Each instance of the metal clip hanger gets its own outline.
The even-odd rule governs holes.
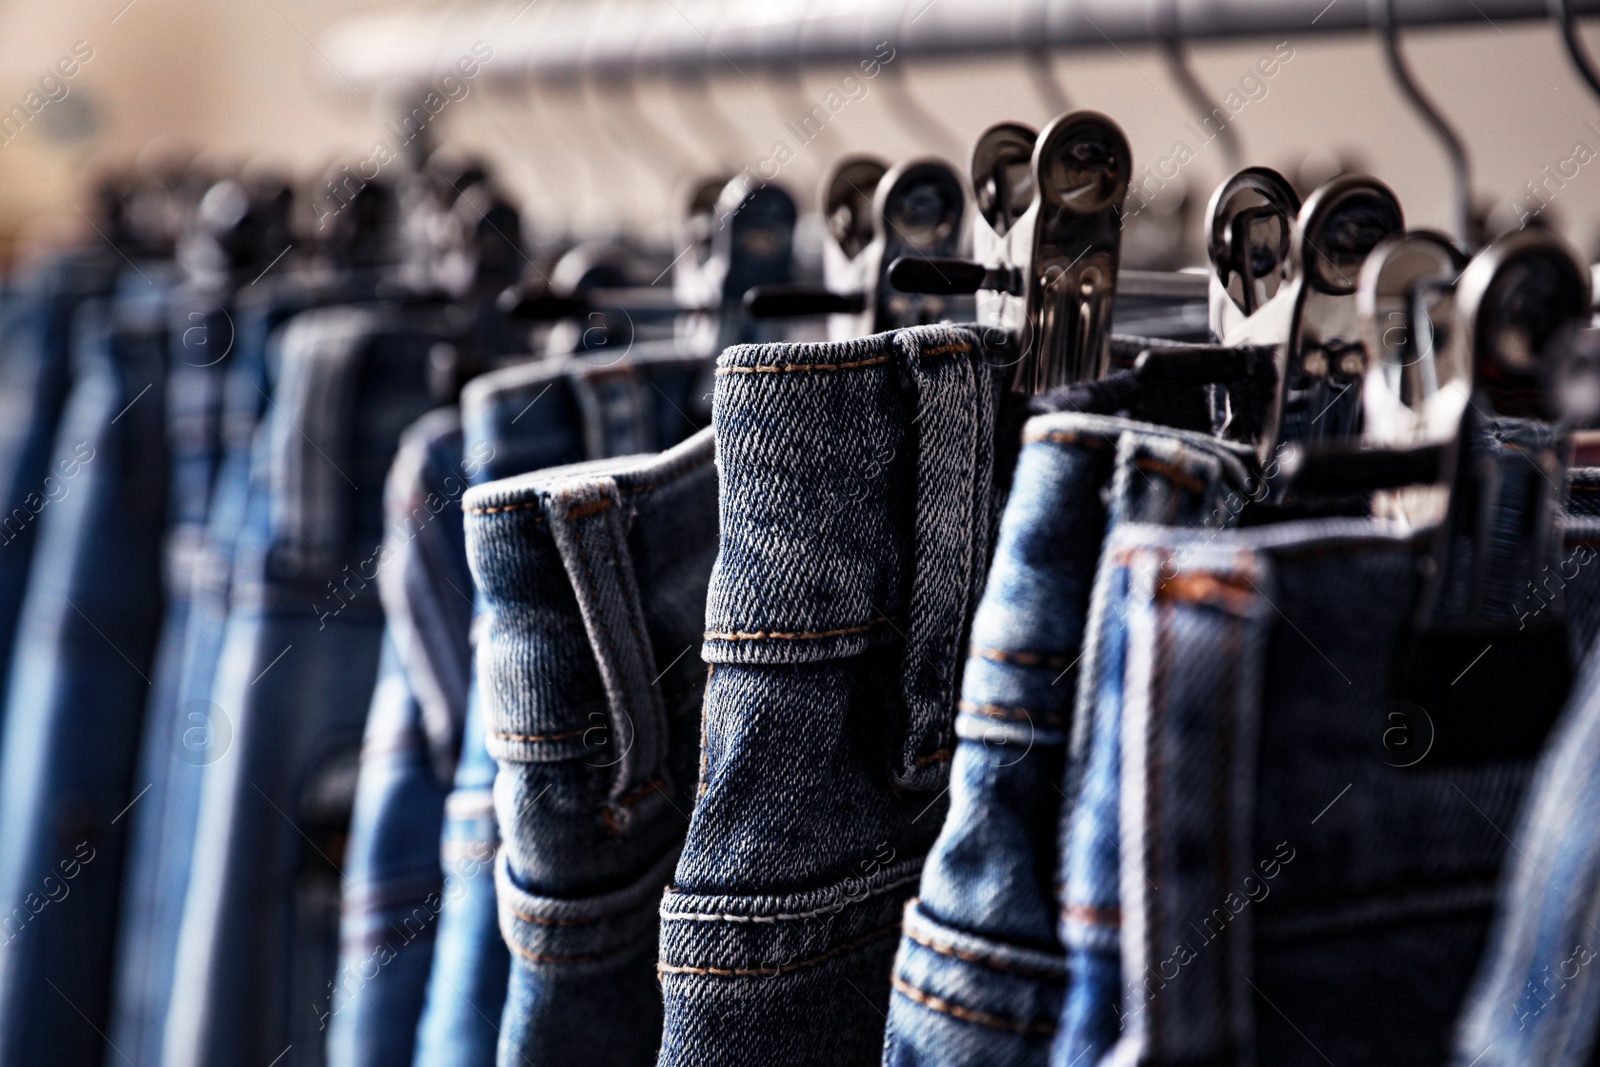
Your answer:
[[[1030,144],[1028,128],[1009,123],[990,128],[979,140],[973,155],[972,173],[980,210],[974,233],[975,260],[901,260],[891,266],[890,283],[904,291],[947,294],[977,292],[979,321],[1004,331],[1018,356],[1012,387],[1027,393],[1042,393],[1058,385],[1101,377],[1107,369],[1121,230],[1121,210],[1132,170],[1131,153],[1120,126],[1099,113],[1080,111],[1057,117]]]
[[[1365,258],[1384,237],[1403,230],[1403,213],[1392,191],[1376,179],[1362,175],[1342,175],[1317,188],[1302,207],[1291,234],[1288,278],[1275,295],[1222,338],[1225,346],[1272,345],[1275,349],[1276,385],[1269,397],[1257,443],[1259,459],[1267,466],[1281,447],[1290,442],[1324,440],[1352,436],[1359,427],[1360,387],[1366,364],[1355,298],[1357,278]]]
[[[1301,208],[1301,199],[1281,173],[1265,167],[1248,167],[1227,178],[1213,193],[1206,213],[1211,222],[1206,251],[1212,265],[1208,299],[1210,325],[1214,338],[1226,338],[1285,286],[1293,270],[1290,248],[1294,220]]]
[[[959,250],[965,232],[966,196],[960,175],[944,160],[928,158],[904,162],[881,174],[864,213],[860,201],[864,188],[856,179],[868,175],[877,162],[856,157],[841,161],[824,190],[824,209],[836,238],[825,250],[825,289],[808,286],[765,286],[746,292],[745,303],[755,317],[830,314],[829,335],[836,340],[845,340],[891,329],[938,321],[945,317],[946,305],[940,297],[899,292],[888,283],[887,266],[904,258],[946,257]],[[871,238],[863,247],[860,243],[862,221],[870,225]]]

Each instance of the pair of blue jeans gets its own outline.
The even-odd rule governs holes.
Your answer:
[[[459,487],[585,459],[655,449],[694,431],[692,392],[705,360],[638,345],[625,362],[588,358],[516,366],[480,377],[463,391],[460,417],[435,411],[409,431],[390,476],[390,532],[402,531],[379,578],[392,647],[374,695],[346,876],[344,959],[337,984],[359,991],[329,1019],[332,1063],[488,1064],[494,1061],[510,961],[496,924],[493,861],[499,839],[490,795],[496,768],[485,742],[482,701],[470,668],[468,645],[471,579],[461,541]],[[446,509],[423,528],[414,519],[431,499]],[[443,836],[429,832],[443,818]]]
[[[138,781],[150,787],[130,814],[129,858],[119,922],[109,1043],[107,1067],[127,1056],[139,1063],[161,1064],[166,1012],[173,995],[177,951],[205,769],[232,746],[233,720],[210,700],[226,624],[234,549],[246,521],[253,441],[272,386],[269,367],[277,366],[281,325],[296,313],[317,305],[369,297],[376,280],[369,272],[352,272],[333,281],[304,276],[285,265],[284,271],[233,292],[197,291],[173,311],[174,403],[191,414],[174,418],[174,433],[191,443],[176,450],[173,477],[186,486],[174,504],[174,528],[168,535],[168,599],[142,737]]]
[[[690,653],[698,641],[707,583],[717,544],[716,477],[712,433],[704,431],[659,455],[560,467],[476,488],[467,500],[470,559],[485,610],[479,662],[491,753],[499,765],[494,806],[505,837],[496,871],[500,928],[513,954],[499,1055],[500,1064],[649,1064],[660,1042],[661,1000],[654,973],[660,896],[681,848],[696,777],[700,672]]]
[[[0,321],[0,506],[0,633],[0,689],[3,693],[37,535],[38,517],[52,496],[59,495],[62,472],[51,467],[57,429],[72,379],[71,331],[78,309],[89,299],[110,294],[121,260],[108,250],[66,252],[35,264],[10,280]]]
[[[375,583],[383,541],[382,489],[402,431],[432,406],[430,351],[451,336],[445,324],[433,315],[371,305],[308,311],[292,319],[282,335],[279,368],[253,458],[251,495],[234,553],[231,602],[210,703],[231,723],[230,746],[205,765],[191,871],[164,1039],[166,1064],[269,1063],[292,1046],[297,1061],[320,1064],[336,962],[341,870],[361,738],[377,671],[384,626]]]
[[[1107,532],[1128,521],[1215,528],[1230,524],[1249,493],[1248,457],[1240,448],[1207,436],[1097,414],[1046,415],[1028,422],[987,585],[975,619],[956,730],[949,813],[923,873],[919,897],[908,906],[895,974],[884,1063],[898,1067],[944,1064],[1045,1065],[1064,1010],[1087,988],[1115,1002],[1117,937],[1093,921],[1104,905],[1092,898],[1097,876],[1115,881],[1115,796],[1080,796],[1073,806],[1067,749],[1072,732],[1095,727],[1073,716],[1078,683],[1100,651],[1084,642],[1094,580]],[[1092,863],[1091,870],[1060,869],[1062,842],[1088,833],[1087,847],[1066,849]],[[1082,816],[1111,806],[1110,839]]]
[[[6,942],[0,957],[0,1062],[98,1065],[103,1054],[114,940],[129,806],[138,801],[134,760],[162,609],[160,558],[168,475],[164,412],[170,280],[153,268],[123,275],[114,297],[85,302],[73,323],[72,387],[54,441],[51,478],[59,487],[38,514],[38,542],[20,615],[13,662],[28,668],[12,673],[5,697],[7,726],[0,758],[0,907],[5,908]]]
[[[986,573],[1008,473],[995,456],[1006,362],[969,329],[931,325],[841,343],[745,346],[728,349],[718,361],[713,420],[720,481],[720,548],[708,589],[702,657],[710,664],[703,714],[699,787],[683,850],[662,903],[658,968],[666,1008],[659,1064],[868,1064],[880,1060],[901,914],[943,819],[954,719],[969,628]]]

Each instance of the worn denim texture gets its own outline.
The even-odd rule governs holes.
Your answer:
[[[1158,1064],[1207,1062],[1431,1064],[1445,1059],[1454,1018],[1482,947],[1506,838],[1532,767],[1524,755],[1458,760],[1398,760],[1386,732],[1393,727],[1391,673],[1413,619],[1426,539],[1371,520],[1324,520],[1201,536],[1132,525],[1114,533],[1106,553],[1110,591],[1097,613],[1123,621],[1120,827],[1123,994],[1119,1038],[1110,1061]]]
[[[128,273],[113,298],[85,303],[73,327],[73,385],[55,438],[51,466],[60,488],[36,518],[41,531],[16,636],[15,662],[29,668],[12,674],[6,694],[7,724],[0,760],[0,906],[5,909],[6,942],[0,954],[0,1064],[99,1065],[103,1052],[128,809],[142,785],[134,782],[135,754],[162,608],[160,557],[168,472],[164,414],[169,279]]]
[[[711,664],[703,713],[700,786],[682,856],[661,906],[659,969],[666,1006],[660,1064],[869,1064],[880,1060],[900,918],[943,817],[961,668],[1003,498],[1005,473],[994,452],[1005,372],[967,329],[939,326],[903,330],[843,343],[734,347],[719,358],[714,413],[720,488],[721,543],[708,594],[702,657]]]
[[[1091,674],[1101,649],[1085,649],[1085,626],[1094,578],[1106,532],[1129,520],[1218,528],[1229,523],[1248,493],[1245,453],[1208,436],[1101,416],[1064,413],[1029,422],[983,599],[975,618],[956,731],[949,814],[923,873],[920,897],[908,906],[896,971],[884,1063],[898,1067],[944,1064],[1045,1065],[1058,1024],[1066,1047],[1090,1064],[1117,1002],[1117,928],[1099,925],[1098,887],[1116,882],[1116,777],[1087,768],[1068,775],[1067,753],[1080,674]],[[1059,827],[1065,828],[1067,862],[1059,873]]]
[[[336,967],[340,875],[361,737],[373,690],[382,637],[382,614],[374,584],[383,538],[382,488],[402,430],[430,407],[429,352],[445,335],[429,317],[382,306],[315,310],[296,317],[286,329],[276,383],[253,466],[257,522],[246,522],[236,551],[230,611],[211,701],[232,721],[231,747],[205,768],[190,885],[180,935],[174,997],[167,1018],[163,1061],[171,1067],[227,1062],[266,1065],[292,1044],[299,1062],[319,1064]]]
[[[654,970],[660,896],[680,849],[697,774],[701,669],[690,653],[699,641],[708,578],[717,545],[716,479],[711,432],[703,432],[658,456],[586,463],[501,481],[474,490],[467,500],[469,549],[485,610],[479,665],[490,751],[500,765],[494,804],[506,838],[496,870],[502,932],[514,955],[499,1056],[500,1064],[649,1064],[660,1042],[661,1000]]]
[[[463,390],[462,415],[467,455],[474,462],[473,481],[477,484],[583,460],[658,450],[682,439],[702,425],[689,415],[704,408],[694,401],[707,362],[699,357],[681,355],[676,347],[636,345],[624,357],[598,356],[515,367],[480,377]],[[446,810],[441,857],[446,876],[434,960],[414,1061],[420,1067],[465,1067],[494,1063],[497,1045],[539,1041],[517,1013],[524,979],[499,930],[493,863],[500,840],[491,794],[498,767],[488,747],[482,681],[474,670],[464,728],[425,713],[424,722],[434,753],[460,751]],[[519,827],[508,831],[518,841],[527,837]],[[477,633],[491,625],[483,616]]]

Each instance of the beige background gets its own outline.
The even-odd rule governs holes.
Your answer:
[[[309,174],[340,153],[367,156],[391,114],[375,95],[353,90],[314,45],[340,19],[399,8],[378,0],[99,0],[12,0],[0,7],[0,105],[10,107],[79,39],[95,49],[63,104],[51,104],[19,137],[0,148],[0,255],[9,254],[19,240],[82,228],[88,183],[97,167],[128,158],[151,138],[169,138],[204,148],[225,159],[268,158]],[[779,85],[756,76],[754,87],[725,67],[690,85],[644,81],[634,93],[614,85],[498,90],[479,85],[440,115],[440,130],[449,138],[490,153],[540,233],[586,234],[622,226],[645,235],[663,235],[678,180],[701,166],[758,164],[785,130],[850,69],[810,71],[799,85]],[[1406,46],[1425,88],[1445,107],[1472,150],[1478,196],[1504,201],[1572,153],[1577,140],[1600,152],[1600,104],[1575,77],[1550,25],[1484,25],[1411,33]],[[1371,38],[1306,36],[1289,40],[1295,56],[1236,118],[1247,161],[1283,165],[1307,152],[1352,154],[1398,190],[1413,225],[1446,224],[1444,159],[1395,94]],[[1054,68],[1074,105],[1102,110],[1125,125],[1140,164],[1168,155],[1191,117],[1160,54],[1150,49],[1107,49],[1056,55]],[[934,63],[906,58],[894,64],[906,93],[948,130],[946,151],[964,153],[974,135],[996,119],[1044,120],[1047,106],[1018,63]],[[897,116],[889,77],[880,77],[784,169],[781,178],[810,202],[821,169],[841,150],[869,149],[894,159],[941,148],[933,134],[912,134]],[[1587,165],[1556,195],[1553,211],[1576,244],[1592,253],[1600,220],[1600,163]],[[1194,70],[1218,96],[1278,42],[1260,40],[1200,45],[1192,50]],[[1225,171],[1216,145],[1201,150],[1182,172],[1204,194]],[[647,123],[672,147],[653,146]]]

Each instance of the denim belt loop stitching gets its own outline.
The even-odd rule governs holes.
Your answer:
[[[552,491],[546,510],[553,538],[570,577],[606,692],[611,738],[618,754],[609,796],[608,822],[619,831],[625,829],[643,802],[660,803],[665,785],[666,718],[659,691],[649,683],[656,675],[655,657],[644,627],[640,593],[626,541],[626,523],[621,493],[614,479],[607,477],[590,480],[568,492]]]
[[[910,335],[897,336],[894,350],[914,388],[915,426],[913,559],[920,561],[912,578],[905,630],[905,673],[906,715],[891,771],[898,786],[915,789],[934,789],[947,777],[954,715],[972,615],[986,575],[990,544],[992,467],[994,462],[995,384],[979,356],[977,339],[952,330],[948,343],[918,345]]]

